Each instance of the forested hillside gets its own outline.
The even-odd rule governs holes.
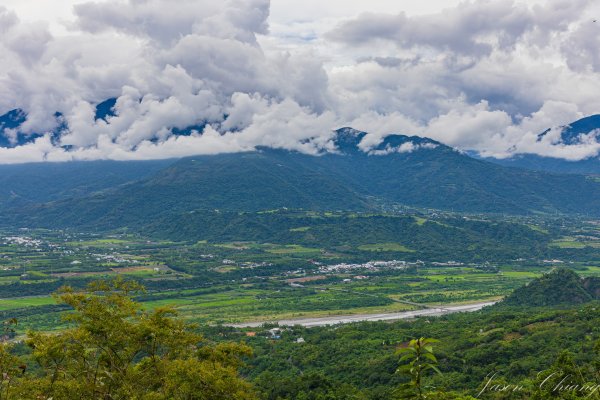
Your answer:
[[[63,177],[62,167],[52,166],[35,180],[26,166],[5,168],[13,172],[5,177],[4,224],[22,227],[107,229],[147,227],[159,220],[179,219],[178,229],[183,231],[193,229],[185,216],[191,213],[219,211],[252,212],[284,208],[318,211],[352,210],[357,211],[393,210],[405,206],[463,212],[487,212],[520,215],[553,214],[600,215],[600,182],[593,178],[579,175],[551,174],[503,167],[472,158],[440,143],[428,139],[398,135],[389,136],[380,144],[365,153],[359,146],[364,133],[348,129],[338,130],[335,151],[314,155],[264,148],[251,152],[205,156],[182,159],[162,169],[160,162],[132,164],[131,170],[121,175],[122,164],[104,163],[82,166],[82,174]],[[30,178],[19,181],[19,172]]]

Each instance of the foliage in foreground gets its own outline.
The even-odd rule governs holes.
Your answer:
[[[110,283],[99,282],[90,286],[88,290],[79,292],[66,288],[56,297],[75,310],[66,317],[73,327],[57,333],[29,332],[26,343],[32,350],[33,362],[29,372],[26,363],[11,352],[12,344],[0,343],[0,400],[17,399],[143,399],[147,400],[172,399],[201,399],[205,400],[242,399],[254,399],[255,395],[250,385],[238,376],[241,358],[250,355],[250,347],[229,343],[211,345],[184,322],[176,318],[173,309],[160,308],[151,312],[143,311],[138,303],[131,299],[130,294],[140,289],[135,283],[116,280]]]
[[[57,295],[59,300],[75,310],[68,315],[69,328],[54,334],[30,332],[23,346],[0,341],[0,399],[238,399],[293,400],[373,399],[378,400],[417,398],[432,400],[501,399],[599,399],[600,343],[600,303],[593,302],[568,308],[492,307],[476,313],[384,323],[365,323],[308,329],[299,326],[283,329],[280,340],[268,340],[261,331],[246,337],[256,354],[245,370],[261,393],[255,393],[247,382],[240,378],[241,360],[250,354],[250,347],[231,343],[232,338],[241,338],[242,331],[225,327],[204,327],[206,334],[223,343],[211,345],[191,326],[176,318],[172,309],[158,309],[152,312],[143,311],[130,297],[139,287],[133,283],[118,280],[110,283],[99,282],[82,292],[67,288]],[[12,320],[3,329],[3,341],[14,336]],[[429,339],[410,340],[423,336],[440,338],[434,352]],[[25,358],[16,355],[24,348],[29,349]],[[444,374],[431,374],[438,367]],[[399,344],[404,349],[393,355]]]
[[[401,347],[397,352],[400,357],[400,365],[395,372],[406,375],[410,377],[410,382],[401,386],[400,391],[403,397],[423,399],[427,398],[425,394],[425,386],[423,380],[426,373],[431,370],[435,371],[441,375],[441,371],[438,368],[438,362],[433,351],[433,344],[439,341],[434,339],[424,338],[411,340],[405,347]]]
[[[564,377],[569,378],[562,384],[600,383],[600,303],[592,302],[588,304],[561,307],[504,307],[490,307],[478,312],[448,315],[436,318],[424,317],[411,321],[381,322],[368,322],[346,325],[308,328],[297,326],[282,331],[282,338],[275,342],[260,337],[261,331],[256,331],[256,337],[245,338],[255,353],[245,371],[267,400],[320,399],[358,399],[387,400],[406,397],[395,396],[396,389],[411,379],[396,373],[399,357],[393,354],[399,345],[420,337],[433,337],[441,341],[434,346],[438,367],[444,375],[430,374],[425,377],[427,399],[463,399],[473,397],[492,400],[503,399],[560,398],[572,395],[576,398],[599,399],[600,391],[590,394],[590,390],[575,393],[553,390]],[[221,329],[224,341],[241,337],[233,330]],[[567,368],[561,355],[566,350],[575,365]],[[520,386],[517,391],[503,390],[505,385]],[[568,377],[575,370],[577,379]],[[212,338],[216,333],[206,332]]]

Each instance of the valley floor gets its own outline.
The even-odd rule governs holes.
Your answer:
[[[305,327],[309,327],[324,326],[369,321],[391,321],[403,319],[409,319],[422,316],[437,316],[454,313],[478,311],[486,307],[497,303],[493,301],[491,302],[483,302],[461,305],[454,305],[434,307],[418,310],[393,313],[384,313],[345,315],[315,318],[290,319],[275,321],[267,321],[249,322],[237,324],[232,324],[229,326],[240,328],[246,328],[259,327],[267,323],[282,326],[292,326],[299,325]]]
[[[559,266],[567,266],[583,276],[600,276],[600,225],[580,220],[446,215],[436,212],[413,215],[360,215],[355,213],[284,211],[225,216],[223,222],[238,228],[233,238],[226,235],[217,239],[180,241],[154,238],[126,232],[87,233],[70,231],[9,229],[0,232],[0,319],[18,318],[20,334],[29,329],[56,330],[65,326],[61,318],[66,308],[51,295],[64,285],[82,288],[95,281],[122,277],[139,281],[147,290],[135,297],[148,309],[171,306],[186,320],[202,325],[251,326],[265,322],[314,326],[359,321],[390,320],[443,313],[457,305],[459,311],[498,300],[521,286]],[[237,218],[273,229],[270,241],[261,240],[257,228],[241,230]]]

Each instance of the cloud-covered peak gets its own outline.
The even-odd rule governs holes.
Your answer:
[[[568,145],[584,145],[587,143],[596,143],[600,142],[600,114],[595,115],[583,118],[568,125],[549,129],[541,133],[538,137],[538,141],[543,141],[545,136],[554,135],[556,138],[557,143]]]
[[[416,151],[427,150],[431,150],[441,148],[448,150],[449,148],[431,139],[414,136],[396,135],[389,135],[380,144],[368,150],[368,154],[378,156],[382,156],[394,154],[412,153]]]
[[[333,139],[333,143],[336,150],[342,153],[352,153],[361,151],[361,143],[368,134],[350,127],[343,127],[335,131],[335,135]]]

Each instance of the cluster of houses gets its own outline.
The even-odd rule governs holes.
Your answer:
[[[243,269],[252,269],[262,267],[271,266],[274,264],[267,262],[243,262],[239,263],[233,260],[228,259],[224,259],[220,262],[224,265],[240,266]]]
[[[460,266],[464,265],[464,263],[455,261],[448,261],[444,262],[431,262],[431,265],[436,266]]]
[[[103,254],[92,254],[91,256],[95,258],[96,261],[102,261],[118,263],[132,263],[135,261],[127,259],[119,255]]]
[[[29,237],[23,236],[9,236],[3,238],[3,244],[6,245],[12,244],[17,245],[21,245],[21,246],[38,248],[42,245],[42,241],[37,239],[33,239]]]
[[[263,332],[249,331],[245,332],[246,337],[264,337],[271,340],[281,340],[283,331],[289,331],[293,329],[286,327],[274,327]],[[302,337],[297,337],[293,342],[300,344],[305,343],[305,339]]]
[[[391,261],[371,261],[364,263],[343,263],[331,265],[322,265],[318,268],[319,273],[345,273],[358,270],[373,271],[378,271],[384,269],[392,269],[401,270],[413,266],[424,265],[423,261],[410,262],[393,260]]]

